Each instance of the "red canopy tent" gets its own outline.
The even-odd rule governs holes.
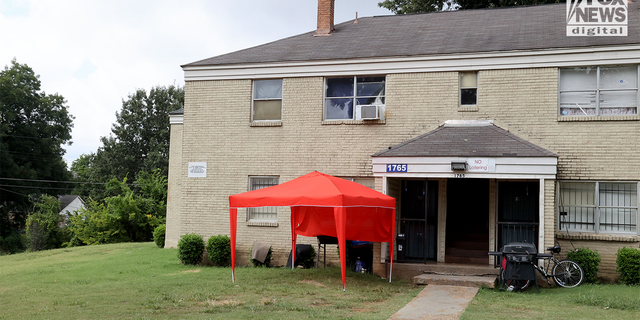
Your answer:
[[[354,182],[321,173],[316,171],[282,184],[266,188],[229,196],[230,212],[232,274],[232,281],[235,281],[235,258],[237,219],[237,208],[244,208],[274,206],[291,206],[291,221],[293,249],[296,244],[297,235],[312,237],[322,235],[338,237],[343,288],[345,289],[346,256],[345,247],[346,240],[352,240],[382,242],[389,242],[393,249],[395,226],[395,207],[396,199]],[[392,271],[393,250],[391,250],[391,269]],[[295,261],[295,248],[293,252],[292,261]],[[391,270],[388,280],[391,281]]]

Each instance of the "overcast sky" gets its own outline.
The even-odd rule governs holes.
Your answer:
[[[19,63],[29,65],[40,78],[43,90],[48,94],[57,93],[65,97],[71,113],[75,116],[71,147],[67,145],[65,159],[69,164],[83,154],[95,152],[100,145],[99,137],[109,135],[111,126],[115,121],[115,113],[120,110],[123,99],[140,88],[148,90],[157,85],[184,85],[184,76],[180,65],[314,30],[317,22],[317,0],[173,0],[54,0],[0,0],[0,69],[10,64],[11,59],[16,58]],[[377,7],[378,0],[337,0],[335,4],[335,23],[353,20],[357,11],[359,17],[392,14],[388,10]]]

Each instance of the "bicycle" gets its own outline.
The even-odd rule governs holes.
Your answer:
[[[551,286],[550,278],[553,278],[555,284],[565,288],[573,288],[582,284],[584,280],[584,270],[579,264],[574,261],[568,259],[558,260],[554,257],[554,253],[556,254],[561,252],[561,247],[558,245],[546,248],[550,254],[542,253],[536,255],[536,259],[544,259],[543,267],[539,267],[538,263],[533,263],[533,267],[546,279],[547,283]],[[523,291],[527,290],[532,280],[505,279],[506,263],[506,257],[504,257],[502,252],[491,252],[490,255],[502,256],[502,261],[500,278],[503,286],[509,291]],[[551,262],[555,263],[551,270]]]

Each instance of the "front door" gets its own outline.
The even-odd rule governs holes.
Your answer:
[[[398,241],[398,260],[403,261],[412,261],[419,262],[436,259],[437,212],[438,188],[438,181],[416,180],[402,180],[401,185],[399,231],[400,238]]]
[[[481,264],[488,264],[489,258],[489,207],[490,183],[488,179],[449,179],[447,186],[447,210],[446,231],[445,262],[452,263]]]

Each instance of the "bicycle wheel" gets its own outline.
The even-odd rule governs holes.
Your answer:
[[[531,281],[527,280],[505,279],[504,274],[505,276],[505,271],[503,270],[501,274],[501,281],[502,283],[504,288],[508,291],[513,291],[518,292],[525,291],[528,289],[530,282]]]
[[[554,282],[558,285],[562,287],[568,288],[572,288],[581,285],[584,279],[584,272],[581,266],[577,263],[571,260],[562,260],[555,264],[553,270],[553,274]]]

